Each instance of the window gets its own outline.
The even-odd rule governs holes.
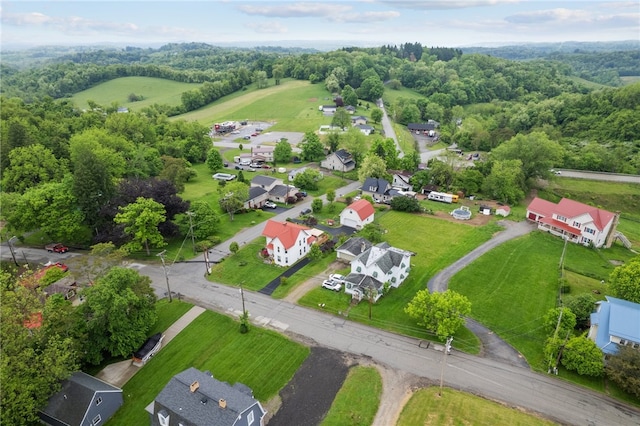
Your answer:
[[[94,417],[92,421],[92,425],[98,425],[101,421],[101,416],[99,413],[98,415]]]
[[[580,223],[576,221],[573,222],[573,227],[577,228],[581,228],[581,223]]]
[[[163,411],[158,412],[158,419],[160,426],[169,426],[170,420],[170,416],[165,410],[161,410]]]
[[[373,272],[373,276],[375,279],[378,275],[378,272],[376,271]]]
[[[359,265],[356,269],[357,272],[361,272],[362,269]]]
[[[279,254],[280,250],[280,247],[277,247],[277,251]]]
[[[252,411],[248,413],[247,419],[247,423],[248,425],[252,425],[253,424],[255,419],[254,418],[254,412]]]
[[[96,405],[100,405],[102,402],[102,397],[99,396],[96,400]]]
[[[557,220],[564,222],[568,221],[566,220],[568,219],[563,216],[559,215],[557,215]]]
[[[302,249],[299,250],[299,255],[302,255]]]
[[[586,232],[593,235],[594,234],[597,232],[593,229],[591,228],[585,228],[585,232]]]
[[[285,264],[288,264],[288,257],[285,257]]]
[[[281,258],[279,255],[277,258],[278,263],[279,262],[281,262]]]

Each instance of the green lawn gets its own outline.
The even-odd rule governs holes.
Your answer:
[[[256,398],[263,402],[273,397],[292,377],[309,353],[309,349],[289,340],[277,333],[253,326],[247,334],[239,333],[239,323],[226,316],[209,311],[205,311],[167,345],[130,379],[123,387],[124,404],[109,423],[115,425],[140,425],[149,423],[148,414],[144,409],[155,397],[174,375],[190,367],[194,367],[203,371],[211,371],[216,379],[232,383],[241,382],[252,389]]]
[[[434,426],[465,425],[483,426],[504,425],[536,426],[541,425],[553,425],[554,423],[519,410],[510,408],[492,401],[487,400],[477,396],[447,388],[443,389],[442,396],[437,395],[440,390],[437,386],[416,391],[404,407],[397,422],[397,426],[429,425]]]
[[[429,279],[436,273],[490,238],[499,228],[495,225],[488,225],[484,227],[475,227],[441,220],[425,215],[416,215],[388,210],[386,213],[377,212],[377,221],[388,231],[385,235],[386,241],[393,246],[415,252],[416,256],[412,258],[412,268],[408,279],[398,288],[392,290],[371,307],[371,319],[369,319],[369,304],[362,303],[350,309],[350,296],[343,293],[332,293],[320,288],[315,289],[303,296],[299,303],[308,306],[317,308],[319,304],[324,304],[324,310],[341,314],[348,312],[348,318],[384,329],[425,339],[436,339],[420,327],[404,312],[404,308],[418,290],[425,288]],[[461,330],[454,341],[454,345],[459,349],[473,353],[478,351],[478,339],[466,330]]]
[[[174,117],[172,119],[184,119],[188,121],[196,121],[205,125],[209,125],[214,122],[229,120],[243,120],[273,122],[273,126],[268,129],[272,131],[296,131],[300,132],[315,131],[323,124],[330,124],[331,118],[323,115],[318,106],[324,104],[333,103],[332,98],[322,84],[312,84],[307,81],[283,79],[280,85],[276,86],[272,85],[264,89],[243,92],[222,98],[215,102],[198,110]]]
[[[350,369],[349,373],[343,385],[337,394],[331,408],[321,424],[324,426],[368,426],[372,424],[377,411],[382,391],[382,379],[376,368],[370,367],[357,366]]]
[[[88,101],[93,101],[104,107],[109,107],[114,103],[137,111],[154,104],[180,105],[181,101],[181,96],[183,92],[199,88],[201,84],[178,82],[166,79],[147,77],[124,77],[111,80],[73,95],[71,99],[79,108],[88,108]],[[145,98],[141,101],[135,102],[129,102],[128,97],[132,93]]]

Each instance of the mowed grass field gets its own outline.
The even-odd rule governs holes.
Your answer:
[[[145,107],[155,104],[164,104],[175,106],[181,104],[181,93],[196,89],[202,85],[193,83],[183,83],[165,79],[146,77],[124,77],[109,81],[75,94],[71,99],[79,108],[89,108],[88,101],[93,101],[105,108],[114,104],[138,111]],[[135,102],[129,102],[128,96],[132,93],[145,98],[141,101]]]
[[[151,402],[174,375],[193,366],[202,371],[211,371],[215,378],[232,384],[239,382],[249,386],[258,400],[264,402],[274,396],[292,377],[309,353],[308,348],[293,342],[277,333],[252,326],[248,334],[239,333],[239,323],[226,316],[209,311],[205,311],[171,341],[123,386],[124,404],[109,423],[116,425],[139,425],[148,424],[150,418],[144,408]]]
[[[204,125],[211,125],[211,123],[229,120],[241,120],[273,122],[273,126],[268,129],[271,131],[288,131],[299,132],[314,131],[324,124],[330,124],[332,117],[324,116],[318,107],[324,104],[333,104],[333,97],[326,90],[322,84],[312,84],[307,81],[284,79],[279,86],[272,85],[266,88],[241,92],[222,98],[203,108],[172,118],[198,122]],[[362,111],[358,110],[356,114],[363,115]]]
[[[492,401],[473,395],[447,388],[442,389],[442,397],[438,395],[440,389],[436,387],[430,387],[416,392],[404,407],[397,422],[397,426],[408,426],[423,425],[436,426],[467,425],[482,426],[505,425],[533,426],[554,425],[555,423],[518,410],[512,409]]]

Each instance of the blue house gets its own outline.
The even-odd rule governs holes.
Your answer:
[[[203,372],[194,368],[189,368],[173,377],[152,403],[147,406],[146,410],[150,415],[151,426],[177,426],[181,425],[200,426],[263,426],[266,412],[261,405],[253,396],[251,389],[239,382],[233,385],[214,379],[210,372]]]
[[[120,407],[123,403],[123,394],[122,390],[85,373],[76,371],[71,377],[63,382],[61,390],[49,398],[47,406],[38,413],[43,424],[55,426],[96,426],[105,424],[109,419]]]
[[[630,346],[634,348],[640,348],[640,304],[608,296],[606,296],[607,301],[600,301],[596,303],[596,311],[590,315],[591,325],[588,336],[606,354],[616,354],[619,346]]]

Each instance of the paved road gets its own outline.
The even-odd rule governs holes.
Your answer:
[[[595,172],[573,170],[563,169],[559,169],[561,174],[557,177],[567,177],[574,178],[595,180],[606,181],[623,182],[628,183],[640,183],[640,175],[635,175],[611,173]]]
[[[398,153],[398,158],[403,158],[405,154],[402,150],[397,140],[397,137],[394,130],[383,103],[382,99],[379,99],[377,103],[379,108],[383,111],[383,116],[381,122],[383,129],[385,138],[392,138],[396,146]]]

